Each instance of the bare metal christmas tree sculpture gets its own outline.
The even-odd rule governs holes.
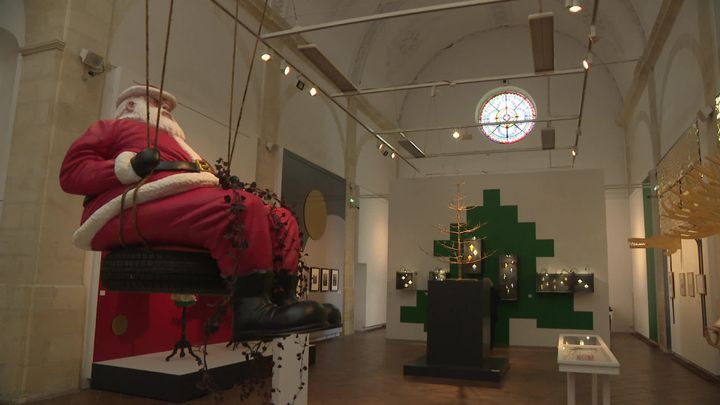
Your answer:
[[[449,241],[437,241],[440,247],[444,249],[449,254],[442,259],[437,259],[452,265],[456,265],[458,269],[458,279],[463,279],[463,266],[473,266],[474,269],[485,257],[480,250],[480,241],[474,234],[485,224],[479,224],[468,228],[467,222],[463,222],[463,218],[467,218],[466,213],[468,209],[464,202],[465,197],[461,192],[462,182],[457,183],[457,191],[454,196],[448,207],[454,214],[455,223],[449,226],[439,225],[435,225],[436,229],[445,234],[449,235]]]

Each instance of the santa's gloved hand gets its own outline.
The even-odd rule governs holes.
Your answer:
[[[131,166],[137,175],[143,178],[147,176],[158,164],[160,160],[158,150],[154,148],[146,148],[140,152],[130,159]]]

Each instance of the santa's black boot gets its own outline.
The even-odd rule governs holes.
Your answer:
[[[273,291],[273,295],[272,302],[278,305],[289,305],[301,302],[314,302],[312,301],[298,301],[296,289],[298,282],[298,278],[297,274],[291,274],[285,270],[281,270],[275,274],[275,285]],[[327,303],[321,304],[325,311],[326,317],[330,328],[333,328],[342,326],[342,316],[340,310],[334,305]]]
[[[233,311],[233,341],[262,340],[286,336],[295,333],[304,333],[325,328],[327,324],[326,308],[315,302],[309,301],[280,306],[275,304],[271,300],[273,281],[273,271],[257,271],[238,277],[236,280],[231,300]]]

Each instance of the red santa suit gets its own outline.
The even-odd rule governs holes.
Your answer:
[[[241,238],[248,242],[244,249],[233,248],[232,240],[225,237],[235,216],[230,213],[226,197],[234,198],[233,191],[220,189],[217,178],[212,172],[170,171],[155,171],[137,193],[138,215],[137,224],[143,237],[152,246],[182,246],[205,249],[216,259],[223,275],[242,274],[253,270],[278,268],[297,272],[300,243],[298,227],[294,216],[286,209],[267,206],[258,196],[239,190],[245,208],[239,215],[243,225]],[[132,119],[116,119],[96,122],[71,145],[62,164],[60,175],[60,186],[67,192],[91,197],[84,207],[81,225],[72,238],[74,243],[79,248],[106,251],[121,246],[120,233],[121,196],[128,188],[134,189],[140,179],[131,167],[130,159],[147,146],[147,127],[145,122]],[[201,158],[183,139],[160,129],[158,136],[158,148],[161,160],[190,162]],[[134,194],[132,190],[126,194],[122,233],[126,245],[142,245],[134,227],[134,216],[131,208]]]

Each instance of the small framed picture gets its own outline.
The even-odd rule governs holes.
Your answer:
[[[674,273],[669,271],[668,276],[668,290],[670,298],[673,299],[675,298],[675,292]]]
[[[702,295],[706,295],[707,293],[706,286],[706,282],[705,275],[703,274],[697,274],[696,277],[696,282],[698,294]]]
[[[324,268],[322,269],[321,270],[321,280],[320,291],[329,291],[330,289],[330,284],[331,270],[329,269]]]
[[[311,292],[315,292],[320,291],[320,279],[321,273],[320,268],[313,267],[312,269],[311,267],[310,278],[310,290]]]
[[[686,277],[685,273],[680,273],[678,274],[679,280],[680,296],[686,296]]]
[[[330,290],[333,291],[339,291],[339,269],[332,269],[331,272],[331,277]]]
[[[686,277],[687,281],[687,292],[689,297],[695,297],[695,280],[694,273],[690,272],[688,272]]]

